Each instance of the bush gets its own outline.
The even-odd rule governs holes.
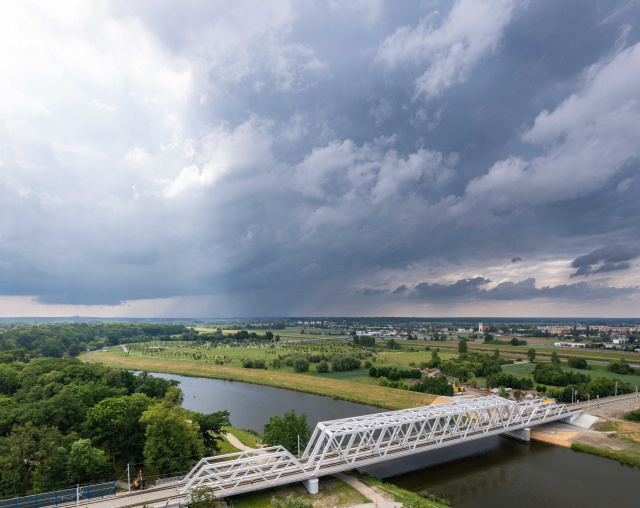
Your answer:
[[[306,359],[302,358],[297,358],[294,362],[294,364],[293,364],[295,372],[301,373],[304,372],[308,372],[309,368],[309,363]]]
[[[623,418],[628,421],[640,423],[640,409],[636,410],[634,410],[624,415]]]
[[[388,385],[388,381],[386,377],[380,377],[378,381],[379,386],[383,386],[383,387]]]
[[[250,359],[246,359],[248,360],[244,360],[242,364],[243,368],[253,368],[253,361]]]
[[[609,363],[607,367],[608,371],[619,374],[634,374],[634,369],[624,360],[614,360]]]
[[[453,387],[448,382],[445,376],[436,376],[438,377],[425,378],[420,382],[413,384],[409,387],[409,391],[415,391],[439,395],[453,395]]]
[[[372,365],[371,361],[366,361],[364,364],[364,368],[370,369],[371,367],[372,369]]]
[[[361,364],[360,360],[358,357],[347,355],[333,355],[330,360],[331,362],[331,370],[336,371],[343,371],[352,370],[360,368]]]
[[[316,371],[320,373],[324,373],[328,372],[329,368],[328,364],[326,361],[322,361],[316,365]]]
[[[570,357],[568,360],[568,365],[573,368],[580,369],[588,369],[588,365],[586,360],[582,358]]]

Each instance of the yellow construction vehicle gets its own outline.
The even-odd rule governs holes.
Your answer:
[[[142,476],[142,472],[140,469],[137,477],[134,481],[132,486],[136,489],[144,489],[145,487],[145,480]]]

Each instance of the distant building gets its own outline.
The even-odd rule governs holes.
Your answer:
[[[560,347],[579,348],[586,348],[588,344],[584,343],[566,342],[558,342],[554,343],[555,348],[556,347]]]

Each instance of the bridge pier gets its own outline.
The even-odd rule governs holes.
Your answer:
[[[515,430],[504,432],[503,435],[507,437],[511,438],[524,443],[530,443],[530,428],[523,428]]]
[[[318,494],[319,484],[319,479],[317,478],[312,478],[308,479],[301,482],[305,487],[308,491],[309,493],[313,495]]]

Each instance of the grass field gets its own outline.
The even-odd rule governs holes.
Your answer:
[[[356,369],[349,371],[337,371],[339,372],[331,371],[324,373],[310,372],[309,374],[310,376],[319,377],[330,379],[343,380],[352,380],[356,378],[369,377],[369,369],[363,369]],[[315,371],[315,365],[310,369]]]
[[[299,483],[284,487],[276,488],[240,495],[233,497],[233,508],[263,508],[270,507],[272,497],[283,500],[288,496],[310,503],[315,507],[324,508],[330,508],[338,506],[352,506],[367,503],[369,500],[352,487],[331,476],[321,478],[319,485],[319,493],[311,496],[303,485]]]
[[[637,385],[640,386],[640,376],[630,375],[615,374],[606,370],[606,366],[597,365],[588,370],[569,368],[564,362],[561,366],[564,371],[578,373],[586,375],[589,374],[593,378],[600,376],[604,376],[611,379],[615,378],[621,381],[629,383],[633,386]],[[530,374],[532,375],[535,368],[535,364],[527,363],[519,363],[521,364],[503,365],[502,370],[518,377],[526,377]]]
[[[142,370],[191,376],[240,381],[326,396],[338,399],[390,409],[401,409],[429,405],[436,397],[432,395],[385,387],[376,386],[350,381],[317,376],[278,371],[240,368],[236,366],[216,365],[195,361],[145,358],[114,351],[112,347],[108,352],[94,352],[90,354],[92,359],[115,367],[133,370]]]
[[[586,359],[610,361],[616,359],[625,359],[629,362],[640,362],[640,354],[627,352],[586,349],[579,349],[559,348],[553,347],[547,344],[529,344],[525,346],[497,345],[485,344],[478,341],[468,343],[469,352],[483,352],[490,353],[497,348],[501,353],[505,353],[526,359],[528,349],[533,348],[536,350],[536,354],[545,357],[550,357],[553,351],[557,352],[561,358],[576,357],[580,357]],[[457,352],[458,345],[458,341],[406,341],[401,341],[404,346],[422,346],[439,347],[442,353],[448,350]]]

